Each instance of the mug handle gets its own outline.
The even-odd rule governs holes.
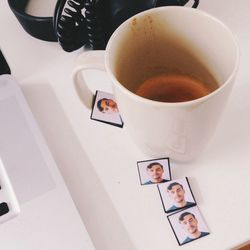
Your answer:
[[[89,51],[85,52],[78,56],[77,60],[76,61],[76,66],[73,71],[72,73],[72,77],[75,89],[80,99],[83,103],[88,109],[92,109],[93,102],[94,98],[94,94],[90,89],[87,84],[83,76],[83,71],[93,69],[104,71],[105,71],[105,66],[104,59],[105,51],[103,50],[97,50],[95,51]]]

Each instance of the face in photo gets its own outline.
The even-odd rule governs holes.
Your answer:
[[[102,98],[97,101],[97,107],[99,110],[101,112],[105,114],[113,114],[119,112],[118,110],[117,103],[112,99],[106,98]]]
[[[109,93],[101,91],[96,91],[95,100],[92,111],[91,115],[91,119],[94,120],[116,126],[121,127],[123,126],[123,123],[119,113],[118,107],[114,97],[111,93]]]
[[[199,211],[197,206],[186,209],[185,209],[175,213],[168,216],[168,219],[179,244],[180,245],[182,245],[193,241],[201,238],[205,236],[209,235],[209,231],[205,222],[201,215],[200,211]]]
[[[170,170],[169,159],[167,158],[159,158],[161,159],[157,159],[142,161],[138,161],[137,163],[141,184],[144,185],[153,184],[164,183],[170,180],[171,180],[171,175]]]
[[[178,210],[196,205],[196,204],[191,188],[189,184],[188,178],[183,178],[181,179],[173,180],[166,183],[162,183],[158,185],[158,188],[165,212],[168,213],[173,212]]]

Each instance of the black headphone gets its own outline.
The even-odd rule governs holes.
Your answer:
[[[53,17],[39,17],[30,15],[25,12],[25,10],[29,0],[8,0],[9,6],[17,18],[24,29],[32,36],[45,41],[58,41],[63,49],[68,52],[76,50],[84,46],[94,50],[99,49],[104,49],[110,36],[117,27],[128,18],[140,12],[151,8],[169,5],[183,6],[190,0],[58,0],[56,4]],[[194,0],[193,8],[197,7],[199,3],[199,0]]]

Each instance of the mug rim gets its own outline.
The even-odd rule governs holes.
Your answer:
[[[239,67],[239,63],[240,55],[239,46],[236,37],[229,27],[224,23],[220,20],[214,16],[202,10],[189,7],[177,6],[165,6],[159,7],[143,11],[134,15],[121,24],[114,32],[111,36],[107,44],[105,51],[105,67],[107,72],[113,83],[117,86],[134,100],[146,104],[157,106],[183,106],[194,105],[203,102],[222,91],[233,79],[235,76]],[[138,95],[134,93],[121,84],[113,73],[110,66],[110,58],[109,52],[115,39],[121,29],[130,22],[136,17],[140,17],[149,14],[155,12],[167,11],[175,10],[174,11],[190,12],[197,13],[201,15],[206,16],[216,22],[226,30],[231,37],[231,40],[234,45],[236,55],[234,64],[233,69],[227,78],[217,89],[206,95],[202,97],[193,100],[180,102],[164,102],[152,100]]]

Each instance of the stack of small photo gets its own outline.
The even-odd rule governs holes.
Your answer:
[[[209,231],[207,226],[198,208],[193,194],[187,177],[175,180],[171,180],[171,174],[169,158],[159,158],[161,159],[156,159],[141,161],[137,162],[138,169],[141,185],[147,185],[156,184],[159,192],[165,214],[169,214],[167,217],[179,245],[183,245],[190,242],[203,237],[209,235]]]
[[[205,236],[209,234],[207,226],[198,208],[194,197],[187,177],[184,178],[170,181],[166,183],[158,184],[158,188],[163,206],[165,213],[172,213],[167,216],[170,223],[172,229],[175,235],[179,245],[182,245],[190,242]]]

